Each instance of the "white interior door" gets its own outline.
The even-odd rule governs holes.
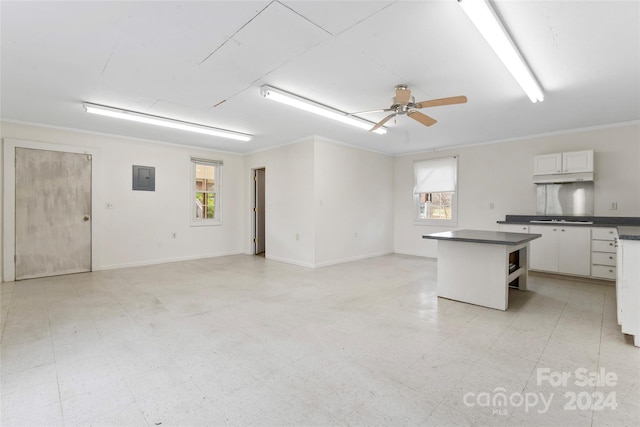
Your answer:
[[[15,256],[16,280],[91,271],[91,169],[92,163],[90,155],[24,148],[16,148],[15,179],[16,190],[15,203]]]
[[[255,246],[255,254],[264,254],[266,249],[265,240],[265,169],[257,169],[255,172],[255,177],[254,181],[255,185],[255,240],[254,238]]]

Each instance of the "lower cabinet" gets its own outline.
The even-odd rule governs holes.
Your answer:
[[[529,232],[533,234],[542,234],[541,238],[534,240],[530,243],[530,269],[574,275],[585,276],[590,276],[591,272],[591,228],[586,227],[554,226],[545,226],[530,225]]]
[[[622,332],[634,336],[634,345],[640,347],[640,241],[634,240],[619,240],[618,253],[620,260],[617,271],[616,291],[618,308],[618,322],[621,326]]]
[[[616,227],[598,227],[568,226],[560,224],[547,225],[535,224],[499,224],[499,231],[538,234],[543,236],[530,242],[529,259],[529,269],[534,270],[580,276],[589,276],[597,279],[616,280],[616,264],[622,261],[620,253],[616,254],[618,233]]]
[[[528,234],[529,232],[529,227],[528,225],[520,224],[499,224],[499,231],[510,232],[519,233],[523,233]]]
[[[612,280],[616,280],[616,266],[618,259],[622,259],[616,253],[618,235],[616,228],[592,228],[592,276],[598,278]]]

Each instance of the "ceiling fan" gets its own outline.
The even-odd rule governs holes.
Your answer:
[[[388,108],[361,112],[352,114],[363,114],[386,111],[391,113],[373,126],[369,131],[374,131],[384,125],[387,121],[396,116],[405,114],[411,118],[426,126],[431,126],[438,121],[416,110],[422,108],[456,104],[467,103],[467,96],[457,96],[445,98],[429,100],[416,103],[407,85],[401,84],[395,87],[396,93],[392,105]]]

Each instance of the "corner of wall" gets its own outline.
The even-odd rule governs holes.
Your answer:
[[[4,238],[4,173],[1,173],[0,174],[0,283],[4,282],[4,260],[3,256]],[[0,134],[0,165],[4,165],[4,139]],[[0,122],[0,128],[3,126]],[[3,172],[4,172],[4,166],[3,167]]]

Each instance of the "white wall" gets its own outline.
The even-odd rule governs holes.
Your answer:
[[[3,263],[4,257],[3,249],[4,243],[4,190],[5,192],[4,183],[4,144],[2,138],[0,138],[0,282],[4,281],[4,268],[3,270],[4,261]],[[0,132],[2,127],[2,123],[0,123]]]
[[[251,178],[253,169],[264,167],[266,171],[266,257],[309,267],[316,267],[390,253],[393,249],[393,157],[355,148],[317,137],[313,137],[273,149],[245,156],[245,175]],[[252,253],[253,221],[251,213],[253,191],[249,183],[246,200],[247,226],[245,253]]]
[[[94,203],[92,216],[94,246],[93,269],[96,270],[241,253],[244,222],[242,217],[244,188],[243,161],[242,156],[199,149],[84,133],[8,123],[2,123],[2,139],[20,140],[43,149],[57,150],[64,146],[84,147],[94,152],[93,162],[94,172],[93,181]],[[191,201],[190,156],[223,160],[222,181],[222,226],[190,227]],[[156,167],[156,192],[131,191],[132,168],[134,164]],[[2,188],[12,187],[14,182],[3,182]],[[107,201],[115,207],[111,210],[104,209]],[[174,232],[178,238],[171,238]]]
[[[640,125],[635,124],[535,137],[535,138],[395,157],[395,187],[394,252],[434,257],[438,254],[436,241],[420,239],[423,234],[449,230],[454,227],[416,225],[413,220],[414,210],[412,190],[413,184],[413,161],[459,154],[458,173],[458,228],[497,229],[496,221],[501,220],[508,214],[519,214],[528,215],[536,213],[536,190],[532,180],[534,155],[541,154],[593,149],[595,153],[594,166],[595,216],[640,216]],[[616,201],[618,210],[609,210],[610,203]],[[490,203],[494,203],[494,209],[490,209]]]
[[[245,194],[245,230],[245,253],[252,253],[252,240],[253,234],[251,209],[253,205],[251,200],[253,195],[251,178],[253,169],[265,167],[265,217],[266,227],[265,234],[266,258],[310,267],[314,267],[314,253],[315,243],[313,197],[314,185],[314,139],[310,138],[269,150],[245,156],[245,175],[246,179]]]
[[[458,228],[497,229],[496,222],[508,214],[535,214],[535,187],[532,183],[533,155],[587,149],[595,150],[595,214],[601,216],[640,216],[640,128],[638,124],[581,131],[457,149],[392,157],[351,147],[314,137],[266,151],[243,156],[206,150],[34,126],[2,123],[0,137],[33,142],[43,148],[67,146],[83,147],[95,152],[94,200],[93,219],[95,246],[93,263],[95,270],[238,253],[251,253],[251,168],[266,167],[267,233],[267,257],[311,267],[392,252],[436,257],[436,242],[421,240],[421,234],[442,231],[446,228],[415,225],[413,221],[413,160],[457,154],[459,158],[459,205]],[[223,160],[223,225],[210,227],[189,226],[190,202],[190,155]],[[156,192],[131,191],[131,167],[134,163],[156,167]],[[7,258],[7,237],[0,228],[0,256]],[[14,186],[13,182],[2,182],[3,191]],[[614,211],[607,209],[614,200],[619,208]],[[113,210],[104,209],[106,201],[115,205]],[[0,278],[6,275],[6,268],[0,271]],[[175,231],[177,239],[170,238]]]
[[[393,249],[393,157],[338,144],[321,138],[316,138],[315,149],[315,231],[316,235],[315,264],[319,266],[391,253]]]

